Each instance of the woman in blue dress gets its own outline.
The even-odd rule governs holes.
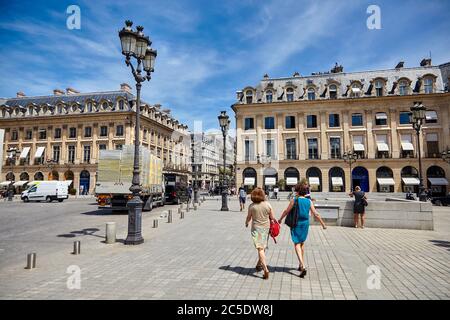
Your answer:
[[[322,226],[323,230],[327,227],[316,210],[311,200],[306,198],[308,191],[307,186],[300,184],[295,187],[297,195],[294,199],[291,200],[288,207],[283,212],[278,222],[281,224],[284,218],[286,217],[293,207],[296,200],[298,207],[298,221],[296,226],[291,229],[291,236],[299,262],[299,266],[298,271],[300,271],[300,277],[303,278],[306,274],[306,270],[304,260],[304,244],[307,238],[309,227],[309,222],[310,214],[314,215],[318,220]]]

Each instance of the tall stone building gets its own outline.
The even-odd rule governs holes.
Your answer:
[[[349,192],[351,184],[361,186],[364,191],[377,192],[395,192],[418,191],[418,141],[409,119],[411,105],[420,100],[428,109],[420,140],[421,153],[423,157],[423,169],[424,185],[436,194],[444,194],[448,192],[449,165],[440,158],[440,153],[450,146],[450,98],[449,87],[450,63],[433,67],[430,59],[424,59],[418,67],[405,68],[402,61],[394,69],[353,72],[347,73],[337,64],[331,71],[303,76],[296,72],[292,77],[272,78],[266,75],[255,87],[249,86],[237,92],[237,101],[232,107],[236,115],[237,138],[237,184],[244,183],[249,186],[272,187],[278,183],[288,189],[302,178],[307,178],[313,190],[328,192]],[[359,156],[351,171],[342,158],[344,152],[355,152]]]
[[[136,101],[129,84],[122,84],[119,91],[81,93],[69,87],[64,91],[55,89],[53,95],[28,97],[20,91],[15,98],[4,99],[0,105],[0,128],[5,130],[1,182],[14,181],[17,188],[27,181],[38,180],[73,180],[73,189],[79,194],[88,194],[94,192],[99,151],[103,149],[108,150],[118,149],[127,144],[134,144]],[[189,137],[186,126],[172,117],[169,109],[164,109],[159,105],[151,105],[143,101],[141,105],[141,119],[140,138],[141,144],[163,160],[165,172],[175,172],[187,175],[189,171]]]

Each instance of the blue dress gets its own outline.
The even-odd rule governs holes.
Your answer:
[[[291,237],[294,244],[297,244],[305,242],[307,238],[309,227],[309,215],[311,204],[311,200],[304,198],[298,197],[298,210],[299,216],[298,221],[296,227],[291,228]]]

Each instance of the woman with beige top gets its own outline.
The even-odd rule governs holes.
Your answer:
[[[256,266],[257,271],[264,271],[263,279],[269,279],[269,271],[266,263],[265,250],[268,240],[270,225],[270,220],[275,220],[273,214],[273,210],[269,202],[265,201],[265,193],[261,188],[257,188],[252,191],[251,196],[252,203],[248,209],[248,214],[246,219],[245,226],[247,227],[251,220],[252,222],[251,233],[254,245],[258,252],[258,262]]]

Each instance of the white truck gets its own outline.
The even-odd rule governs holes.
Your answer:
[[[98,165],[98,172],[95,192],[99,208],[106,208],[114,210],[127,210],[126,204],[132,197],[131,191],[129,190],[132,184],[134,157],[134,145],[124,145],[122,150],[100,150]],[[154,206],[164,206],[164,186],[162,169],[163,163],[161,159],[154,155],[146,148],[140,146],[139,153],[139,158],[140,184],[141,188],[140,197],[143,202],[143,210],[150,211]]]
[[[63,202],[63,200],[68,199],[68,189],[72,181],[70,180],[62,181],[58,181],[53,180],[49,181],[33,181],[28,184],[26,190],[21,193],[21,198],[24,202],[35,201],[42,201],[51,202],[55,200],[59,202]]]

